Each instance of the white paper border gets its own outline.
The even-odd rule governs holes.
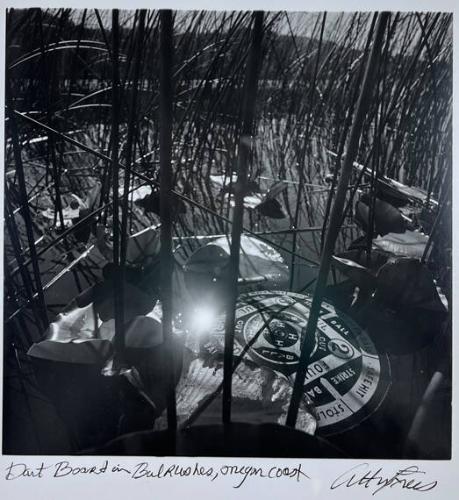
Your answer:
[[[457,315],[457,294],[453,292],[453,382],[452,461],[354,460],[296,460],[191,458],[177,457],[165,459],[126,457],[108,457],[111,464],[122,464],[129,468],[142,461],[149,462],[152,467],[161,462],[193,465],[197,461],[204,466],[217,468],[224,464],[263,466],[302,464],[302,469],[311,479],[297,482],[287,479],[273,480],[249,478],[239,490],[234,488],[235,478],[211,482],[199,478],[171,479],[146,479],[132,480],[120,475],[108,475],[92,477],[79,476],[53,479],[28,479],[5,481],[5,468],[13,461],[22,461],[31,466],[39,466],[42,461],[48,464],[67,459],[74,465],[86,466],[103,464],[104,457],[22,457],[0,456],[0,498],[7,500],[22,500],[29,498],[48,500],[131,499],[202,499],[209,498],[222,499],[279,500],[285,496],[290,500],[317,498],[333,498],[358,500],[371,497],[372,489],[354,488],[330,490],[332,480],[353,466],[365,462],[370,463],[373,471],[383,466],[384,472],[389,476],[400,468],[415,464],[425,471],[429,480],[438,480],[438,486],[430,492],[422,493],[387,488],[377,494],[377,498],[386,499],[416,497],[451,500],[459,497],[459,448],[457,427],[458,423],[458,389],[459,371],[456,359],[458,355],[458,341],[454,337]],[[2,0],[0,19],[0,138],[3,152],[4,129],[5,7],[26,8],[32,7],[107,8],[131,9],[140,8],[156,9],[165,8],[188,10],[204,9],[213,10],[365,11],[438,11],[453,12],[454,57],[453,116],[453,284],[458,283],[459,233],[454,223],[459,220],[456,202],[459,181],[456,166],[459,159],[459,141],[456,120],[459,115],[458,101],[459,7],[454,0],[381,1],[341,0],[311,0],[307,1],[289,0],[172,0],[166,1],[74,0],[46,1]],[[0,272],[3,276],[3,247],[0,251]],[[0,173],[3,177],[3,153],[0,156]],[[0,204],[3,208],[3,190],[0,188]],[[3,235],[3,216],[0,221],[0,235]],[[0,363],[0,374],[3,375],[3,363]],[[0,311],[3,316],[3,305],[1,300]],[[0,351],[3,360],[3,342]],[[0,384],[0,399],[2,396],[2,384]]]

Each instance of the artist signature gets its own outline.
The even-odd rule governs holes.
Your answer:
[[[336,478],[330,486],[332,490],[342,487],[348,488],[357,487],[369,488],[373,489],[372,496],[384,489],[393,487],[421,492],[425,492],[434,489],[437,485],[437,481],[423,482],[422,479],[425,472],[420,470],[418,466],[413,465],[397,470],[394,474],[390,475],[384,474],[382,466],[376,470],[371,470],[369,463],[362,463],[348,470]]]

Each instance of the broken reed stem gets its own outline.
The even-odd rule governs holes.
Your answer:
[[[122,206],[121,241],[120,257],[121,271],[121,278],[124,283],[126,254],[128,234],[129,202],[129,189],[131,178],[131,168],[134,145],[134,141],[137,131],[136,121],[137,117],[137,103],[138,87],[140,71],[140,66],[142,54],[145,18],[146,14],[146,10],[141,10],[139,16],[139,24],[137,36],[137,42],[134,66],[131,103],[129,112],[128,129],[126,145],[126,167],[124,170],[124,184]]]
[[[387,12],[376,14],[377,18],[376,34],[366,70],[349,138],[348,148],[337,189],[335,200],[330,218],[330,222],[324,246],[317,280],[307,324],[302,333],[303,340],[298,369],[296,373],[294,385],[286,421],[286,426],[295,427],[300,403],[302,397],[306,373],[310,357],[316,341],[316,330],[321,306],[336,240],[341,226],[342,212],[345,202],[347,189],[353,168],[353,162],[356,157],[363,125],[371,100],[375,74],[379,59],[385,29],[390,16]]]
[[[168,429],[174,431],[177,427],[177,420],[175,394],[175,357],[173,347],[172,314],[172,279],[173,265],[172,242],[172,168],[171,159],[172,147],[173,91],[172,73],[174,52],[173,43],[173,19],[171,10],[160,10],[160,105],[159,109],[160,125],[160,215],[161,224],[160,237],[161,246],[160,251],[161,270],[160,275],[160,293],[162,308],[162,328],[168,367],[168,382],[166,392]]]
[[[124,179],[123,196],[121,204],[121,226],[120,235],[118,271],[115,276],[115,289],[119,289],[119,296],[117,302],[121,310],[119,314],[119,322],[120,328],[118,332],[118,359],[122,365],[125,361],[124,356],[125,345],[124,324],[125,319],[124,312],[124,297],[125,275],[126,257],[128,233],[129,203],[129,188],[131,177],[131,159],[133,155],[134,141],[137,129],[136,124],[136,114],[137,102],[138,82],[140,71],[141,49],[142,45],[145,14],[143,9],[140,15],[140,25],[137,36],[137,48],[134,66],[133,84],[131,102],[129,113],[128,126],[128,132],[126,146],[126,166],[124,169]],[[113,43],[113,48],[114,58],[118,58],[118,44]],[[118,223],[118,215],[114,219],[114,223]],[[119,68],[118,70],[117,76],[119,88]],[[118,94],[118,106],[120,106],[119,93]],[[118,194],[119,182],[116,188]]]
[[[113,258],[116,271],[114,277],[114,298],[115,320],[115,328],[114,347],[115,351],[114,364],[114,369],[122,368],[124,361],[124,352],[125,348],[124,329],[124,284],[119,271],[120,265],[120,238],[119,215],[119,123],[120,116],[119,79],[119,11],[115,8],[112,12],[112,115],[112,161],[111,165],[112,171],[113,218]]]
[[[238,291],[239,261],[241,235],[243,228],[244,198],[253,129],[258,81],[258,76],[262,55],[263,12],[254,12],[253,17],[252,40],[247,66],[246,83],[242,114],[243,113],[242,133],[239,144],[238,173],[235,190],[235,204],[231,237],[231,247],[228,271],[229,275],[228,284],[229,297],[226,311],[223,380],[222,419],[224,424],[230,423],[231,419],[232,375],[235,320],[235,313]]]

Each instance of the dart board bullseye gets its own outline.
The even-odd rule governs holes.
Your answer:
[[[390,368],[387,355],[378,353],[368,335],[354,322],[330,304],[323,302],[317,327],[315,344],[307,371],[304,391],[313,402],[317,412],[319,432],[324,435],[342,432],[356,425],[374,412],[382,402],[390,386]],[[303,332],[308,320],[312,297],[283,291],[259,291],[240,295],[237,306],[235,338],[240,347],[248,347],[248,354],[254,362],[271,368],[284,374],[293,382],[299,361]]]

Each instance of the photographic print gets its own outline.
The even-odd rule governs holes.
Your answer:
[[[452,14],[447,12],[341,12],[120,10],[31,8],[6,10],[5,47],[3,437],[3,455],[79,455],[331,458],[447,460],[451,459],[452,349]]]

